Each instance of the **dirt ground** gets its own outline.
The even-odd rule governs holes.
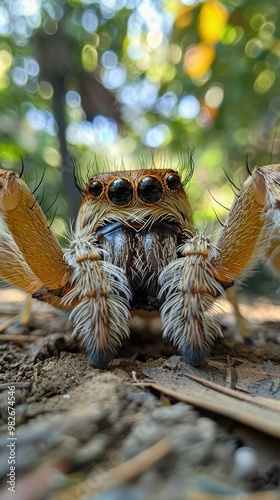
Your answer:
[[[91,366],[85,354],[71,338],[71,325],[66,317],[45,305],[34,302],[27,327],[18,327],[15,321],[21,307],[21,298],[16,292],[6,290],[0,293],[0,432],[0,459],[1,499],[28,500],[34,499],[63,500],[85,499],[114,500],[178,499],[195,500],[229,499],[236,500],[280,500],[280,302],[273,304],[264,298],[253,302],[241,301],[241,310],[248,322],[249,340],[245,343],[241,340],[230,305],[223,303],[225,314],[223,321],[224,339],[216,345],[212,355],[200,369],[185,364],[170,343],[161,339],[159,319],[153,315],[149,317],[135,316],[132,321],[132,337],[104,372]],[[14,435],[10,435],[14,422],[16,430]],[[13,479],[16,485],[13,493]]]

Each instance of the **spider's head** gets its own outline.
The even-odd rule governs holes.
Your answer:
[[[178,172],[171,169],[143,169],[139,170],[110,172],[102,173],[91,178],[87,183],[78,222],[81,229],[92,221],[94,228],[110,223],[117,222],[142,229],[148,221],[153,223],[160,220],[170,221],[176,224],[181,228],[185,228],[187,224],[192,224],[192,212],[185,192],[184,185]]]
[[[177,248],[182,242],[186,231],[193,232],[191,209],[184,189],[184,185],[178,172],[172,169],[157,169],[153,168],[130,171],[106,172],[92,177],[87,183],[77,223],[76,233],[79,238],[86,238],[95,244],[99,251],[101,259],[122,269],[127,277],[132,297],[130,305],[131,309],[138,309],[155,310],[160,306],[158,299],[158,277],[161,271],[178,256]]]

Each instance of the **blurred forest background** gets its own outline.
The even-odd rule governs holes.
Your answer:
[[[31,188],[35,186],[46,166],[44,193],[38,199],[46,210],[59,190],[59,198],[55,205],[57,212],[52,228],[58,234],[63,233],[71,218],[75,217],[80,202],[78,190],[74,187],[72,168],[73,156],[84,169],[96,154],[98,164],[119,162],[122,155],[127,168],[139,168],[139,157],[145,156],[149,165],[154,150],[156,159],[163,158],[177,168],[179,151],[185,157],[194,148],[195,173],[190,186],[190,197],[197,225],[202,227],[215,217],[212,205],[222,220],[226,210],[213,201],[208,191],[223,205],[230,206],[233,195],[223,167],[238,186],[246,177],[246,154],[250,167],[280,162],[280,126],[278,122],[280,114],[280,9],[275,0],[231,0],[227,1],[165,0],[0,0],[0,162],[4,168],[20,170],[20,157],[24,159],[26,180]]]

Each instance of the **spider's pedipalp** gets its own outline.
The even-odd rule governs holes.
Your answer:
[[[169,337],[185,360],[193,366],[200,366],[209,353],[212,345],[216,338],[222,335],[212,307],[216,298],[225,292],[222,286],[213,276],[211,260],[218,251],[211,245],[206,237],[202,235],[196,235],[178,248],[182,257],[170,263],[161,273],[159,277],[160,292],[159,297],[162,302],[160,310],[163,324],[163,337]]]
[[[92,363],[99,368],[104,368],[115,356],[124,339],[129,337],[130,333],[129,326],[129,309],[130,293],[124,271],[110,263],[100,260],[100,255],[94,243],[94,237],[84,238],[77,237],[73,244],[71,250],[65,254],[65,260],[75,268],[71,280],[72,290],[64,297],[65,306],[68,300],[72,303],[74,295],[77,299],[78,303],[70,314],[74,324],[74,330],[73,335],[77,337],[85,347],[87,353]]]

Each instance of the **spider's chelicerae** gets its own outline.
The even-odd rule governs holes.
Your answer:
[[[0,211],[10,233],[0,232],[0,277],[13,285],[58,308],[71,310],[74,332],[84,346],[91,361],[96,367],[103,367],[113,359],[122,343],[130,334],[130,311],[134,309],[159,310],[162,318],[163,336],[170,338],[186,361],[193,365],[200,365],[208,354],[214,340],[222,334],[213,313],[214,301],[264,257],[279,270],[278,253],[280,217],[280,165],[269,165],[255,170],[245,182],[235,199],[216,243],[212,244],[204,234],[199,234],[192,220],[192,212],[184,187],[190,176],[182,180],[176,170],[159,168],[98,173],[92,175],[81,189],[83,198],[75,230],[71,235],[69,248],[65,253],[55,238],[39,205],[19,174],[0,169]]]

